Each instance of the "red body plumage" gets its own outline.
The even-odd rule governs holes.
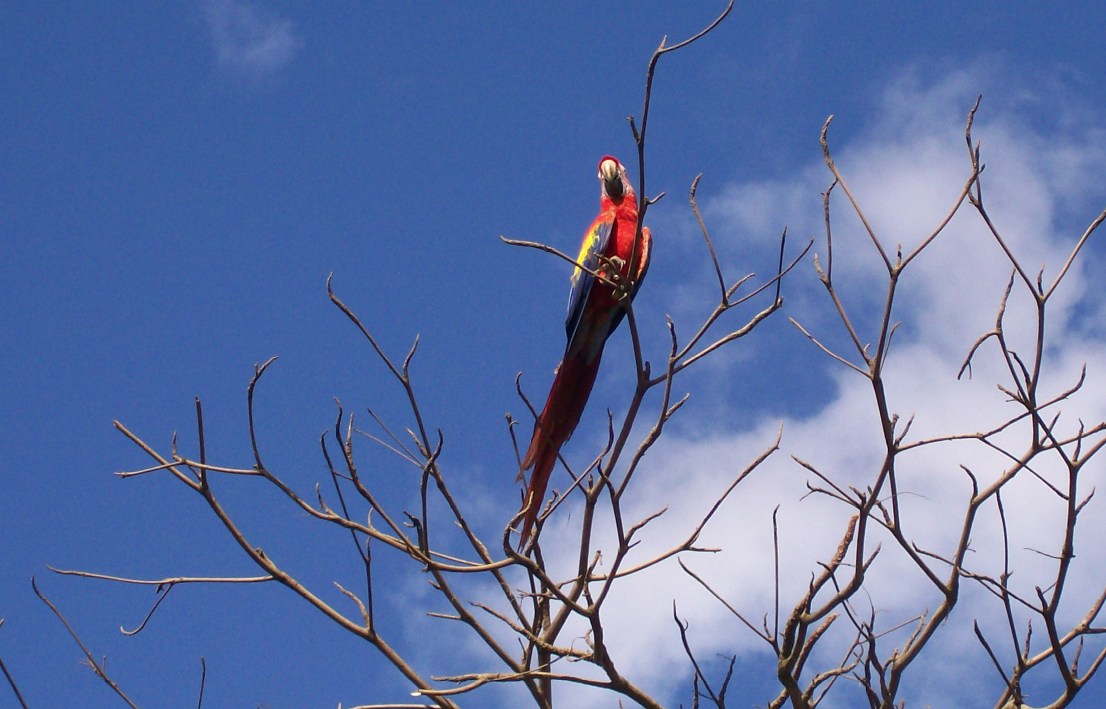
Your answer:
[[[533,467],[523,504],[525,511],[521,533],[520,548],[529,540],[562,445],[570,438],[580,419],[595,381],[605,343],[624,317],[624,293],[588,272],[628,284],[628,297],[632,298],[644,278],[650,258],[651,240],[648,229],[642,229],[641,240],[637,239],[638,204],[624,167],[614,157],[606,156],[598,163],[601,188],[600,212],[584,236],[577,262],[583,266],[574,270],[566,324],[567,344],[544,407],[536,422],[530,444],[522,461],[520,474]]]

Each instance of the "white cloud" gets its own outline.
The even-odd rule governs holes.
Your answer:
[[[272,76],[290,62],[303,43],[295,33],[291,22],[260,6],[243,0],[206,0],[202,6],[219,66],[250,79],[261,80]]]
[[[882,456],[872,392],[865,378],[798,344],[794,356],[810,359],[810,367],[823,369],[835,398],[812,417],[784,419],[783,449],[736,491],[700,542],[726,551],[690,558],[687,562],[754,623],[773,610],[772,514],[780,506],[781,606],[785,614],[837,545],[850,509],[819,496],[802,497],[812,476],[789,459],[794,453],[845,485],[870,486]],[[956,379],[961,363],[975,339],[994,326],[997,305],[1012,268],[974,210],[966,205],[940,237],[904,274],[894,319],[902,321],[887,369],[889,401],[903,421],[914,416],[911,438],[987,430],[1016,411],[994,384],[1011,382],[991,343],[976,357],[972,379]],[[1100,177],[1106,146],[1104,135],[1057,95],[1047,102],[1039,91],[1016,97],[1017,105],[983,102],[974,133],[983,143],[985,202],[1004,238],[1034,277],[1043,264],[1048,284],[1105,198]],[[838,164],[892,258],[899,241],[907,253],[942,219],[969,174],[963,119],[994,67],[960,70],[928,85],[912,73],[888,88],[861,140],[834,149]],[[618,667],[649,690],[686,701],[691,677],[664,669],[685,666],[670,609],[674,598],[691,626],[691,639],[700,655],[761,652],[764,645],[672,563],[625,582],[607,604],[606,624]],[[634,558],[641,560],[682,538],[728,481],[774,439],[780,421],[766,420],[739,435],[681,439],[670,432],[647,457],[626,512],[635,520],[667,504],[669,512],[647,529]],[[898,480],[907,533],[924,547],[944,553],[956,542],[970,485],[961,465],[968,466],[985,484],[1009,464],[1002,456],[976,442],[921,448],[901,456]],[[1057,345],[1045,351],[1043,393],[1049,396],[1072,385],[1087,362],[1089,380],[1082,391],[1063,406],[1065,431],[1106,419],[1106,348],[1099,328],[1072,326],[1075,309],[1101,317],[1103,310],[1079,263],[1051,303],[1047,335]],[[972,634],[971,620],[976,618],[1006,659],[1011,657],[1000,608],[993,598],[968,583],[955,617],[942,628],[922,672],[916,669],[904,695],[910,705],[954,706],[966,701],[957,691],[997,686],[997,677]],[[810,164],[788,171],[794,179],[733,184],[705,208],[715,229],[773,238],[778,224],[789,223],[797,233],[821,234],[821,194],[830,180],[817,155]],[[1063,503],[1038,480],[1023,473],[1002,495],[1011,532],[1013,586],[1028,598],[1051,583],[1056,561],[1035,551],[1057,554]],[[874,337],[872,308],[882,304],[887,274],[839,189],[834,204],[834,270],[848,308],[868,310],[856,320],[865,338]],[[874,533],[884,545],[857,608],[870,598],[881,627],[889,628],[937,605],[939,597],[887,534]],[[1068,589],[1067,620],[1073,622],[1105,584],[1106,547],[1091,541],[1106,536],[1106,509],[1095,499],[1081,522],[1076,564]],[[821,334],[837,325],[823,289],[806,266],[786,286],[800,307],[791,313]],[[969,562],[979,570],[994,573],[1001,536],[995,506],[989,504],[976,525]],[[1007,310],[1006,328],[1013,348],[1028,357],[1035,337],[1033,303],[1016,285]],[[610,706],[610,698],[567,687],[573,706]],[[1049,107],[1051,119],[1031,125],[1020,111],[1028,100]],[[1063,484],[1059,465],[1042,464],[1037,471],[1055,484]],[[1026,428],[1017,427],[1003,438],[1020,454]],[[1085,495],[1104,475],[1088,468],[1081,486]],[[815,672],[840,654],[840,646],[816,658]],[[1034,625],[1034,647],[1045,642],[1039,622]],[[547,538],[555,538],[556,517],[546,527]],[[825,243],[816,246],[825,264]],[[702,429],[719,431],[716,420]]]

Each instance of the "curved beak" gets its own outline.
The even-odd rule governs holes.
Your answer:
[[[624,187],[622,177],[621,168],[618,162],[612,158],[606,158],[600,162],[598,176],[603,184],[604,190],[609,197],[616,198],[621,198],[624,194]]]

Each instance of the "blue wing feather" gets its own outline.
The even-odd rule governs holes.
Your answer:
[[[577,267],[573,271],[567,311],[566,324],[567,342],[571,343],[578,327],[589,295],[596,279],[594,275]],[[615,217],[611,215],[606,219],[596,221],[585,235],[576,261],[593,272],[598,270],[600,264],[599,257],[605,253],[609,242]]]

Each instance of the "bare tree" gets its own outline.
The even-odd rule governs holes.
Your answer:
[[[812,263],[852,347],[838,352],[794,317],[792,323],[831,359],[869,381],[880,428],[881,461],[864,487],[845,484],[816,461],[793,459],[810,474],[809,491],[843,505],[850,512],[834,554],[815,568],[803,596],[782,600],[777,570],[777,602],[758,624],[683,562],[718,550],[700,545],[699,536],[737,487],[780,449],[783,430],[746,464],[663,551],[643,557],[633,553],[643,530],[665,510],[635,520],[626,513],[641,462],[687,399],[674,393],[678,377],[724,348],[733,347],[783,307],[781,284],[811,246],[789,255],[784,230],[775,274],[757,284],[753,274],[728,281],[697,204],[698,177],[688,198],[717,281],[717,302],[686,338],[669,319],[667,352],[647,356],[629,300],[625,311],[636,373],[624,415],[608,418],[607,442],[582,470],[561,459],[574,483],[545,503],[532,544],[521,553],[512,544],[513,518],[497,540],[481,537],[440,460],[445,438],[421,410],[410,368],[419,340],[400,359],[387,352],[354,311],[327,285],[329,297],[360,333],[406,403],[409,420],[398,426],[369,412],[375,430],[365,432],[339,404],[332,429],[320,439],[331,487],[302,493],[265,460],[258,435],[255,393],[273,358],[256,367],[246,398],[252,462],[234,465],[209,460],[202,403],[195,401],[196,456],[183,455],[175,440],[166,452],[117,421],[116,428],[151,458],[154,464],[119,476],[168,475],[200,498],[259,574],[240,577],[127,578],[86,571],[54,569],[62,574],[158,588],[151,616],[173,587],[194,584],[280,583],[339,627],[369,644],[416,688],[417,703],[372,705],[457,707],[489,685],[519,684],[536,707],[555,707],[558,685],[592,686],[645,708],[663,705],[623,670],[603,619],[614,586],[660,564],[682,569],[731,611],[776,656],[780,691],[766,705],[808,708],[857,686],[871,707],[903,706],[902,681],[951,616],[966,582],[989,592],[1007,620],[1000,630],[974,624],[974,632],[1003,682],[995,707],[1024,707],[1023,682],[1033,673],[1055,673],[1063,687],[1047,706],[1066,707],[1094,675],[1106,652],[1082,659],[1085,638],[1106,631],[1100,617],[1106,589],[1087,607],[1079,623],[1064,625],[1059,611],[1074,560],[1074,538],[1093,491],[1081,485],[1080,474],[1106,443],[1106,424],[1061,421],[1062,405],[1083,386],[1083,378],[1053,392],[1042,387],[1048,305],[1106,212],[1088,226],[1051,284],[1028,273],[984,208],[981,152],[971,133],[978,102],[967,114],[965,179],[944,217],[911,250],[894,249],[875,231],[830,153],[826,120],[820,139],[831,182],[824,195],[824,262],[816,255]],[[998,357],[1010,378],[997,384],[1019,410],[992,429],[916,439],[890,404],[885,385],[900,285],[957,213],[974,208],[1010,262],[1011,278],[999,301],[994,326],[968,351],[961,374],[982,356]],[[345,612],[258,546],[223,502],[219,486],[228,475],[257,478],[317,523],[343,530],[364,573],[359,587],[336,585],[355,613]],[[403,652],[395,625],[376,611],[383,580],[374,562],[387,553],[425,576],[448,610],[429,614],[476,637],[490,652],[467,672],[438,677]],[[979,471],[963,465],[964,487],[957,540],[950,548],[923,548],[909,513],[900,505],[898,466],[915,452],[967,441],[996,451],[1007,463],[1000,471]],[[1064,506],[1062,544],[1048,553],[1055,563],[1052,578],[1014,583],[1002,493],[1014,480],[1032,476]],[[882,314],[872,333],[859,328],[835,278],[831,199],[842,192],[887,272]],[[921,573],[932,590],[934,605],[906,621],[884,624],[865,600],[865,577],[888,554],[902,555]],[[411,511],[384,503],[357,458],[365,439],[384,447],[417,469],[418,505]],[[648,63],[641,120],[629,119],[638,155],[639,228],[659,196],[647,196],[646,144],[653,76],[660,59],[704,37],[729,14],[732,2],[712,24],[684,42],[660,45]],[[695,638],[673,607],[673,618],[690,666],[692,704],[725,707],[736,660],[731,657],[721,677],[711,676],[694,654]],[[567,499],[581,509],[573,530],[575,564],[564,574],[547,565],[540,539],[541,524]],[[1016,287],[1036,303],[1036,344],[1029,353],[1013,350],[1003,331],[1007,301]],[[969,556],[980,513],[989,507],[998,511],[1005,551],[997,564]],[[595,528],[604,519],[615,529],[614,547],[599,550]],[[545,244],[505,239],[508,244],[547,251],[576,266],[574,259]],[[498,594],[494,601],[471,593],[471,579],[489,582]],[[130,700],[84,650],[95,670],[125,702]],[[1046,459],[1064,470],[1059,479],[1043,472]],[[507,415],[511,436],[517,422]]]
[[[1058,613],[1074,559],[1074,540],[1080,517],[1095,491],[1081,484],[1080,474],[1106,443],[1106,423],[1061,422],[1062,405],[1083,387],[1084,376],[1054,392],[1041,387],[1049,303],[1106,213],[1099,214],[1076,241],[1065,263],[1050,284],[1031,276],[993,223],[984,205],[979,144],[973,140],[972,126],[980,100],[968,112],[965,136],[968,152],[966,178],[944,217],[910,250],[892,249],[873,227],[832,156],[827,136],[832,116],[824,124],[821,135],[824,162],[833,179],[823,196],[825,223],[825,264],[815,255],[814,267],[853,350],[835,351],[793,317],[793,325],[828,357],[868,380],[881,434],[881,459],[863,488],[843,484],[815,462],[793,458],[812,475],[809,492],[835,500],[851,510],[834,554],[813,571],[807,591],[782,615],[777,604],[773,624],[756,625],[685,565],[684,569],[768,645],[777,658],[780,693],[767,706],[816,707],[842,679],[856,681],[870,707],[905,706],[900,694],[905,675],[948,620],[967,581],[985,589],[1001,607],[1006,624],[991,636],[975,621],[973,631],[1002,680],[1003,690],[994,700],[996,708],[1025,707],[1023,685],[1030,673],[1056,673],[1063,686],[1047,707],[1067,707],[1106,659],[1106,648],[1080,663],[1086,638],[1106,632],[1100,613],[1106,597],[1106,587],[1089,603],[1076,624],[1064,626]],[[999,302],[994,328],[981,336],[967,354],[959,374],[970,375],[974,359],[989,355],[999,358],[1010,378],[995,384],[1017,408],[1006,420],[987,430],[912,439],[910,418],[901,421],[886,393],[886,369],[895,328],[896,298],[912,264],[939,238],[964,203],[974,208],[1010,263],[1011,276]],[[957,465],[957,454],[949,444],[970,441],[998,453],[1007,465],[985,473],[961,464],[965,484],[960,509],[948,512],[960,527],[954,545],[941,549],[926,548],[917,541],[920,520],[913,519],[900,507],[898,468],[916,452],[944,446],[949,465]],[[1010,551],[1010,526],[1023,521],[1008,519],[1001,494],[1015,479],[1033,476],[1064,507],[1060,549],[1039,551],[1055,561],[1053,576],[1015,584]],[[855,326],[855,311],[841,295],[835,281],[831,197],[839,188],[887,273],[882,314],[873,333]],[[865,592],[866,577],[886,554],[903,554],[932,588],[934,605],[901,622],[881,624]],[[1016,352],[1004,332],[1007,304],[1014,288],[1021,288],[1035,304],[1034,341],[1031,352]],[[999,572],[989,570],[993,558],[970,558],[981,511],[994,505],[1001,523]],[[696,665],[696,696],[723,707],[724,697],[713,692]],[[833,644],[839,654],[824,652],[831,625],[847,624],[846,642]],[[1044,472],[1058,462],[1060,479]],[[1033,636],[1034,620],[1043,631],[1043,641]],[[893,549],[884,549],[878,537],[893,541]],[[827,657],[838,657],[819,667],[811,666]]]

